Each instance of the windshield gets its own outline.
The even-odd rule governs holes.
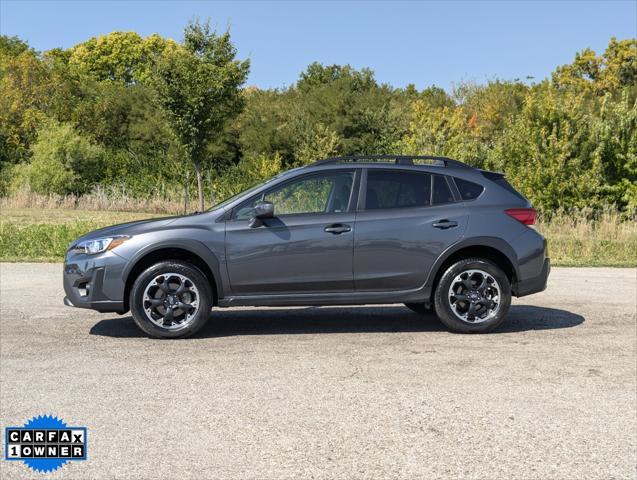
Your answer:
[[[282,176],[284,174],[279,174],[272,178],[260,183],[253,186],[241,192],[230,197],[215,205],[207,210],[210,211],[224,207],[241,197],[259,189],[260,188]]]

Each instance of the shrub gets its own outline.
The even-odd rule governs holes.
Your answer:
[[[36,140],[31,149],[32,157],[30,163],[18,169],[17,180],[20,184],[24,182],[35,192],[42,194],[84,194],[100,179],[103,170],[104,148],[94,144],[76,132],[71,125],[51,120],[42,125],[38,132]]]

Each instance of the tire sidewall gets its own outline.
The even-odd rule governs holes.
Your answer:
[[[176,261],[164,261],[153,265],[142,272],[136,279],[132,286],[129,298],[130,308],[134,321],[142,331],[154,338],[184,338],[192,335],[202,328],[207,321],[213,304],[213,296],[210,284],[204,274],[197,268],[184,262]],[[169,272],[182,274],[193,282],[199,292],[199,309],[193,320],[183,327],[172,330],[164,329],[156,325],[148,319],[143,307],[143,297],[146,286],[158,275]]]
[[[502,270],[495,264],[485,259],[471,258],[458,261],[449,267],[442,276],[436,288],[434,299],[436,313],[442,322],[452,331],[462,333],[486,333],[498,327],[504,320],[508,312],[511,301],[511,290],[510,281]],[[485,322],[475,324],[466,322],[458,318],[452,310],[448,298],[448,292],[452,281],[462,272],[471,269],[477,269],[485,271],[494,277],[500,287],[500,307],[495,317]]]

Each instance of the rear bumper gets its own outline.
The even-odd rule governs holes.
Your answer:
[[[534,277],[519,281],[514,284],[512,289],[515,296],[520,297],[540,292],[546,289],[547,285],[547,282],[551,267],[549,258],[545,258],[540,274]]]

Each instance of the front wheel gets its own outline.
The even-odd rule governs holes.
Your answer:
[[[461,260],[450,266],[443,275],[437,286],[434,297],[434,302],[436,313],[442,322],[452,331],[462,333],[485,333],[498,327],[504,320],[510,306],[511,298],[511,289],[509,280],[503,271],[496,265],[488,260],[475,258]]]
[[[130,305],[133,318],[138,327],[150,336],[156,338],[182,338],[192,335],[201,329],[207,321],[213,302],[213,296],[210,284],[203,273],[195,267],[187,263],[175,260],[160,262],[151,266],[139,275],[133,284],[130,294]]]

